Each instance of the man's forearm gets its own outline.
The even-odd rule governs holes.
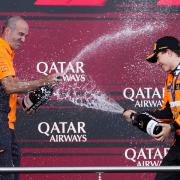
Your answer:
[[[30,81],[20,81],[12,77],[7,77],[2,80],[1,81],[2,85],[3,85],[6,92],[7,93],[9,94],[14,93],[25,93],[29,91],[33,90],[39,87],[46,85],[48,85],[48,81],[45,81],[45,79],[42,79]]]

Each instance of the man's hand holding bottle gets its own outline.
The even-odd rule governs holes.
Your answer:
[[[49,75],[48,75],[44,77],[40,80],[43,85],[44,86],[41,86],[32,91],[28,92],[21,100],[19,100],[21,104],[24,111],[25,112],[28,114],[33,114],[38,110],[41,105],[47,102],[47,101],[53,93],[53,87],[62,81],[63,77],[62,74],[58,73],[53,74]]]
[[[44,81],[44,85],[53,85],[57,84],[63,80],[63,75],[60,73],[53,73],[55,74],[51,74],[46,76],[43,76],[45,77],[41,80]]]
[[[138,113],[132,110],[125,110],[123,114],[123,115],[127,122],[129,122],[133,125],[137,127],[141,130],[147,133],[151,136],[155,138],[158,141],[163,141],[168,137],[169,137],[172,131],[171,125],[167,123],[163,123],[158,119],[146,112],[142,113]]]

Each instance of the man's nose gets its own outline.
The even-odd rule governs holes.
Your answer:
[[[21,41],[24,42],[25,42],[26,38],[25,37],[21,37]]]

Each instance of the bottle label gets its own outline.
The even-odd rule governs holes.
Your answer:
[[[29,93],[28,95],[24,97],[23,102],[24,100],[24,104],[27,109],[29,109],[33,104],[29,97]]]
[[[149,135],[153,136],[154,134],[153,133],[154,129],[158,123],[157,121],[151,120],[150,120],[147,125],[146,130]]]

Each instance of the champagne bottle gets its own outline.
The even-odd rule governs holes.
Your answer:
[[[160,123],[159,119],[158,119],[146,112],[138,114],[133,113],[131,116],[132,122],[133,125],[138,127],[141,130],[147,133],[152,136],[155,135],[159,134],[162,130],[162,126],[159,126],[158,123]]]
[[[48,98],[49,99],[53,92],[53,87],[48,85],[47,86],[43,86],[36,89],[32,91],[31,91],[23,98],[22,103],[23,108],[27,110],[28,111],[32,110],[36,110],[38,107],[47,102]]]

